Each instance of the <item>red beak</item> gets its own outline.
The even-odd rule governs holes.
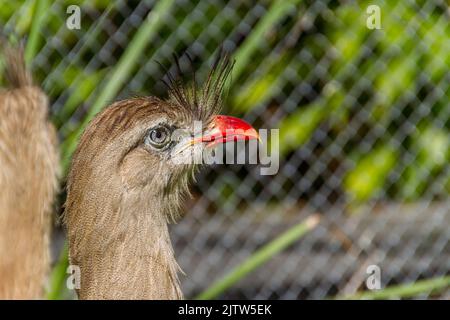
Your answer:
[[[243,120],[235,117],[222,115],[216,115],[213,120],[209,130],[203,135],[201,141],[204,142],[209,142],[206,147],[211,147],[216,145],[220,143],[224,143],[232,141],[247,140],[260,139],[257,131],[249,124]]]

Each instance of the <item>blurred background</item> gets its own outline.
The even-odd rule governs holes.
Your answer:
[[[45,1],[32,69],[36,82],[40,83],[51,99],[51,117],[58,129],[62,145],[63,164],[66,168],[82,124],[110,102],[135,95],[165,96],[167,90],[161,81],[167,73],[156,61],[174,72],[173,53],[181,57],[182,67],[189,70],[185,52],[190,55],[199,78],[204,78],[221,45],[237,60],[227,100],[228,112],[244,118],[258,128],[280,128],[280,169],[275,176],[262,176],[258,165],[218,165],[201,171],[193,188],[193,197],[186,205],[186,217],[170,229],[178,261],[185,274],[180,277],[186,298],[194,297],[241,263],[263,245],[312,214],[318,214],[321,219],[319,225],[218,296],[227,299],[316,299],[351,295],[366,289],[367,267],[375,264],[381,269],[381,286],[412,284],[428,279],[448,279],[439,288],[410,291],[408,298],[450,298],[449,272],[450,264],[450,11],[448,1],[313,1],[177,0],[151,1],[61,0]],[[34,22],[33,13],[37,2],[0,0],[0,26],[26,39]],[[65,289],[64,231],[56,226],[54,251],[55,271],[61,274],[52,280],[53,298],[71,298],[74,294]],[[69,5],[80,6],[82,28],[72,30],[66,25]],[[369,29],[368,5],[379,5],[381,29]],[[63,193],[55,210],[59,212],[65,197]]]

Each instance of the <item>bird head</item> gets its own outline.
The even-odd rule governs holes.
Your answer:
[[[199,157],[207,149],[227,141],[257,139],[257,132],[243,120],[219,114],[222,106],[224,85],[233,65],[226,57],[215,62],[204,84],[200,87],[195,82],[187,87],[169,74],[166,83],[169,88],[169,96],[166,100],[153,97],[139,97],[116,102],[95,116],[83,133],[73,157],[67,184],[67,197],[64,220],[67,225],[71,263],[81,267],[81,281],[80,298],[178,298],[182,296],[177,275],[178,267],[173,255],[167,223],[178,218],[183,198],[188,194],[188,184],[199,163],[192,160]]]
[[[182,199],[188,192],[188,184],[195,172],[204,151],[230,141],[258,139],[258,133],[249,123],[237,118],[219,114],[222,107],[224,86],[234,64],[226,57],[221,57],[213,66],[203,86],[199,86],[194,79],[192,85],[186,86],[170,74],[165,82],[169,89],[169,98],[164,100],[154,97],[139,97],[116,102],[97,115],[88,126],[83,134],[73,159],[69,182],[69,192],[71,187],[84,186],[85,190],[94,187],[93,180],[102,182],[102,188],[121,188],[128,191],[141,192],[141,199],[143,194],[162,200],[161,206],[169,218],[175,219]]]

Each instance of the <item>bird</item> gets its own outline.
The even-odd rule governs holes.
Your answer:
[[[24,61],[23,47],[10,45],[5,39],[0,38],[0,50],[3,54],[4,73],[8,86],[0,90],[0,260],[0,299],[39,299],[43,297],[46,278],[50,269],[49,249],[52,215],[54,199],[58,189],[59,163],[58,141],[55,129],[48,118],[49,105],[47,96],[33,81]]]
[[[189,185],[201,164],[185,160],[195,157],[228,141],[258,139],[258,131],[242,119],[219,114],[223,104],[225,87],[234,64],[228,54],[220,54],[213,64],[204,83],[200,86],[196,80],[184,85],[183,76],[174,76],[169,72],[164,82],[168,88],[168,97],[164,99],[153,96],[141,96],[115,102],[96,115],[88,124],[81,136],[73,156],[67,181],[67,196],[63,218],[67,231],[70,264],[79,268],[80,283],[76,291],[79,299],[158,299],[183,299],[178,273],[182,271],[176,261],[167,225],[180,220],[183,202],[189,194]],[[193,127],[196,122],[201,123],[202,135],[195,135]]]

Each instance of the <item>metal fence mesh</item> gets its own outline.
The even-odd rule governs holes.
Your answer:
[[[377,264],[381,270],[382,287],[448,274],[450,269],[450,168],[448,164],[450,141],[450,12],[446,1],[404,1],[392,3],[385,1],[297,1],[257,39],[250,59],[233,83],[228,104],[233,112],[261,128],[280,128],[281,142],[289,146],[281,153],[279,173],[263,177],[255,165],[221,165],[202,170],[193,189],[194,198],[186,204],[186,217],[171,229],[177,259],[186,276],[181,276],[184,294],[191,298],[237,265],[263,244],[312,213],[318,213],[323,217],[319,227],[244,279],[224,294],[222,298],[275,299],[323,298],[341,294],[350,294],[365,288],[367,265]],[[44,39],[33,65],[34,74],[51,98],[53,116],[62,140],[70,136],[104,86],[123,52],[154,6],[154,1],[56,1],[51,4],[42,33]],[[172,53],[189,52],[201,77],[205,74],[219,46],[234,53],[248,43],[259,24],[271,13],[273,1],[177,0],[153,37],[120,91],[117,99],[136,94],[164,95],[165,89],[160,80],[166,73],[155,61],[173,69]],[[0,25],[19,34],[26,33],[33,1],[19,4],[5,3]],[[66,28],[67,7],[72,4],[79,5],[82,13],[80,31]],[[370,30],[366,25],[369,4],[377,4],[381,10],[381,30]],[[418,294],[414,298],[450,298],[450,288],[436,294]]]

